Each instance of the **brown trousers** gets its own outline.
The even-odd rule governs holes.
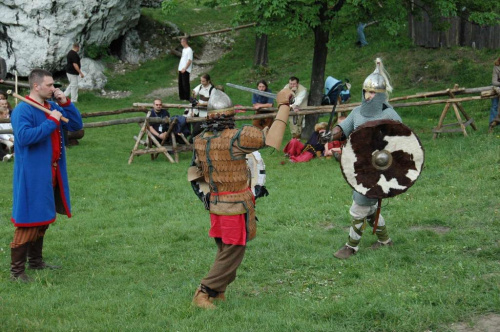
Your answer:
[[[213,290],[221,293],[225,291],[227,287],[236,277],[236,272],[243,259],[246,247],[241,245],[234,245],[224,244],[220,238],[214,238],[218,248],[214,263],[207,275],[201,282],[201,284],[208,287]]]
[[[25,227],[16,227],[13,240],[10,245],[11,249],[17,248],[29,242],[35,242],[39,238],[44,236],[47,229],[48,229],[49,225],[43,225],[45,226]]]
[[[264,129],[266,127],[271,127],[273,120],[273,118],[265,118],[261,119],[256,119],[252,121],[252,125],[260,129]],[[270,112],[265,112],[257,110],[255,113],[256,115],[261,114],[265,114]]]

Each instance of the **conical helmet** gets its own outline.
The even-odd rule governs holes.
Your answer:
[[[363,84],[363,90],[371,92],[379,93],[388,92],[392,92],[392,87],[389,82],[388,74],[385,70],[381,59],[377,58],[375,61],[376,65],[375,71],[366,78]]]
[[[215,119],[223,115],[227,117],[232,116],[235,114],[233,105],[231,99],[223,92],[215,88],[212,92],[208,101],[207,110],[207,119]]]

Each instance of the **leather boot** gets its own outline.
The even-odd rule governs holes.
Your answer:
[[[11,278],[13,281],[30,282],[32,281],[32,278],[25,274],[25,266],[26,262],[29,243],[28,243],[16,248],[11,248]]]
[[[43,248],[43,241],[44,237],[39,237],[36,241],[29,243],[27,255],[29,264],[28,268],[37,270],[48,269],[59,269],[59,266],[54,266],[46,264],[43,260],[42,252]]]
[[[353,255],[357,254],[356,253],[356,250],[346,245],[345,245],[335,253],[334,254],[335,257],[339,259],[347,259]]]
[[[217,307],[212,303],[210,302],[208,293],[203,292],[201,287],[198,287],[196,291],[195,292],[192,303],[196,306],[205,309],[214,309]]]
[[[385,246],[390,247],[394,245],[393,241],[390,239],[385,242],[380,241],[380,240],[376,242],[370,247],[372,250],[376,250],[380,248]]]

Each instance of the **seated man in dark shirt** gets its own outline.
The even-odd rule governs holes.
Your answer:
[[[152,123],[149,128],[149,130],[155,137],[160,144],[165,138],[168,130],[168,124]],[[160,118],[162,119],[166,117],[170,118],[170,114],[167,110],[162,108],[162,101],[159,99],[155,99],[153,109],[150,115],[150,118]]]

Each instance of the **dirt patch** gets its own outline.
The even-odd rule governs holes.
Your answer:
[[[472,325],[468,323],[455,323],[450,326],[452,331],[461,332],[500,332],[500,314],[490,314],[478,318],[473,320],[474,321]]]
[[[325,230],[330,230],[335,228],[334,224],[332,223],[321,223],[320,226],[322,228]]]
[[[116,99],[125,98],[131,95],[131,91],[108,91],[102,90],[101,93],[101,97],[102,97],[110,99]]]
[[[412,231],[429,230],[434,232],[438,234],[444,234],[448,233],[451,229],[452,228],[441,226],[417,226],[413,227],[410,227],[411,232]]]

